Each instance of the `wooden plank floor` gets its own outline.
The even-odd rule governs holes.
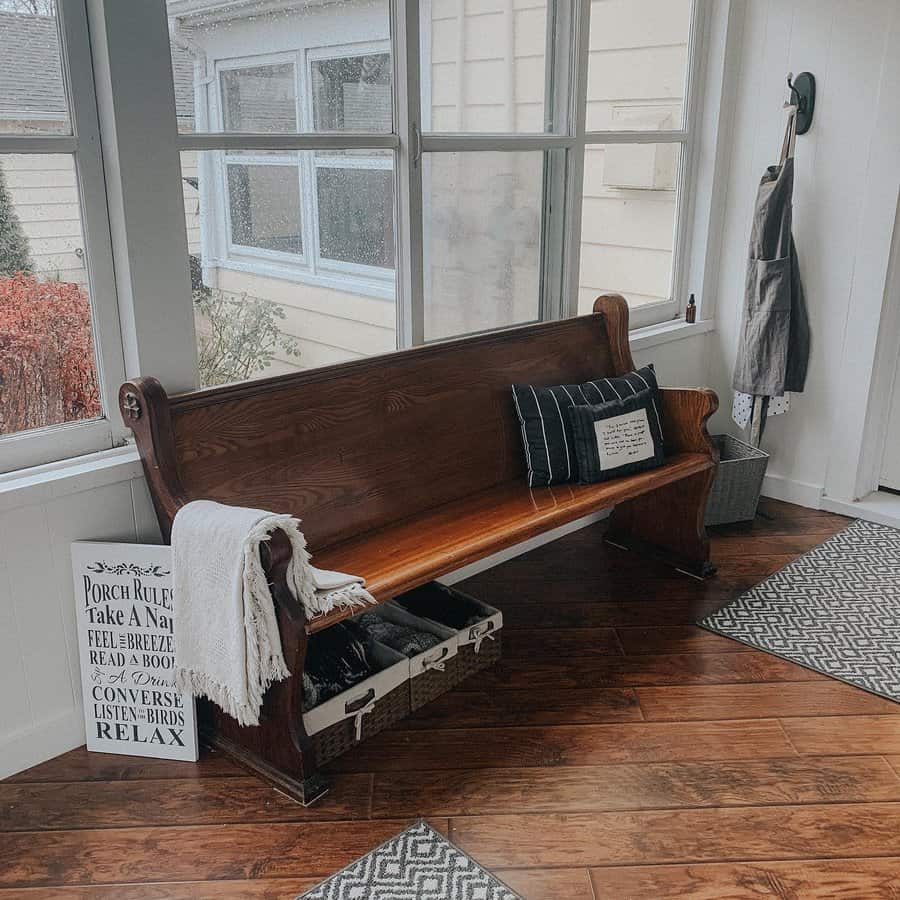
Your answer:
[[[900,890],[900,706],[695,627],[692,622],[847,525],[842,518],[766,500],[755,525],[716,528],[713,543],[719,575],[703,584],[625,552],[601,546],[601,526],[584,530],[476,577],[465,588],[505,611],[504,661],[495,667],[334,764],[334,789],[323,802],[305,810],[223,757],[207,751],[197,765],[91,754],[79,749],[0,783],[0,898],[116,898],[288,898],[351,861],[422,815],[531,900],[592,900],[602,898],[895,898]]]

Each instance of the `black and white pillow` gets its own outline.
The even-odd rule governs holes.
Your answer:
[[[656,402],[657,381],[653,366],[649,365],[624,376],[598,379],[578,385],[563,385],[548,387],[536,387],[529,385],[512,385],[512,393],[521,427],[530,486],[544,486],[577,480],[578,472],[571,424],[566,411],[573,406],[598,404],[634,395],[643,390],[651,390],[654,416],[661,431],[661,423]]]
[[[572,427],[579,481],[583,483],[595,483],[657,467],[664,462],[662,433],[654,404],[654,391],[648,388],[634,395],[596,405],[571,407],[567,411]]]

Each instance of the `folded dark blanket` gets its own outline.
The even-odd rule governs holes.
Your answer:
[[[411,626],[395,623],[383,618],[374,612],[370,612],[357,616],[355,621],[370,637],[408,657],[413,657],[440,643],[440,638],[430,632],[415,629]]]
[[[376,669],[368,650],[369,640],[364,632],[352,623],[346,622],[335,625],[318,633],[310,639],[307,651],[306,665],[303,678],[304,706],[309,709],[321,704],[372,675]]]

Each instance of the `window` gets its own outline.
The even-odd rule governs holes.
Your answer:
[[[386,271],[395,268],[395,252],[393,217],[393,174],[391,156],[367,157],[316,154],[315,171],[319,259],[324,265],[344,263],[349,265],[377,267]]]
[[[314,58],[310,66],[313,115],[313,130],[321,132],[335,131],[358,132],[390,132],[392,123],[391,65],[389,52],[358,55],[349,53],[342,56]]]
[[[474,7],[462,0],[430,0],[396,5],[393,25],[386,0],[297,5],[261,3],[229,8],[169,0],[185,209],[200,341],[218,325],[209,318],[222,308],[236,316],[242,304],[269,310],[276,337],[249,377],[317,365],[451,337],[589,311],[597,293],[620,290],[628,298],[634,327],[677,317],[687,286],[684,250],[694,133],[690,84],[697,65],[697,12],[690,0],[550,0]]]
[[[678,316],[685,289],[677,266],[684,237],[685,166],[692,133],[688,125],[687,106],[691,34],[691,0],[669,0],[665,5],[652,0],[594,0],[591,5],[586,102],[586,143],[584,158],[579,312],[588,312],[597,293],[613,290],[623,293],[630,304],[634,326]],[[634,142],[633,134],[640,133],[641,142]]]
[[[85,18],[79,4],[48,1],[36,7],[0,4],[0,191],[0,473],[110,446],[122,431],[108,419],[109,404],[123,378],[122,353],[115,298],[97,122]]]
[[[231,241],[235,245],[303,256],[303,245],[301,231],[299,176],[295,162],[261,158],[252,164],[226,158],[227,185]]]
[[[486,152],[447,152],[426,154],[423,177],[426,193],[423,202],[424,217],[427,222],[424,321],[425,340],[430,341],[540,320],[542,198],[545,160],[542,152]]]
[[[374,309],[371,298],[383,307],[395,297],[394,159],[389,150],[340,146],[304,150],[303,133],[389,133],[392,128],[391,59],[387,40],[380,44],[319,47],[295,46],[290,53],[263,57],[216,60],[218,92],[206,95],[207,107],[198,113],[215,118],[217,100],[222,149],[183,157],[188,228],[198,238],[192,244],[196,317],[203,383],[336,361],[396,346],[394,307]],[[210,334],[224,327],[222,320],[238,317],[242,306],[266,320],[266,341],[256,343],[252,368],[209,367]],[[293,149],[245,148],[239,134],[292,136]],[[301,290],[286,290],[289,283]]]
[[[221,83],[223,130],[227,132],[271,133],[290,133],[296,131],[297,124],[296,109],[295,73],[293,64],[262,65],[224,70],[221,74]]]

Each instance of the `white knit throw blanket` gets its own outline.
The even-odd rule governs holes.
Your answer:
[[[260,557],[260,546],[278,528],[290,539],[292,554],[287,573],[287,585],[310,617],[336,608],[361,606],[374,601],[361,578],[313,568],[298,518],[260,510],[228,506],[209,501],[192,501],[179,510],[172,528],[173,586],[177,604],[175,627],[175,683],[180,690],[195,696],[206,696],[242,725],[258,725],[264,693],[272,683],[288,677],[271,593]]]

